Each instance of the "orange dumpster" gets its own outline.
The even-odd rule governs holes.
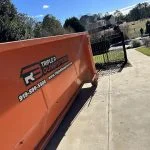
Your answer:
[[[52,37],[37,39],[0,44],[0,67],[1,71],[0,80],[1,85],[0,90],[1,101],[0,102],[0,146],[2,150],[6,150],[19,149],[24,150],[43,149],[58,127],[64,116],[71,105],[77,93],[84,83],[90,82],[94,84],[97,84],[96,70],[93,61],[89,38],[87,33],[78,33],[80,34],[75,34]]]

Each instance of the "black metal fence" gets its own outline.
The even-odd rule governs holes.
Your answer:
[[[127,57],[125,45],[123,33],[121,32],[119,33],[115,33],[111,35],[107,36],[104,36],[98,40],[94,43],[91,44],[94,58],[95,63],[102,66],[107,65],[116,64],[120,63],[125,64],[127,63]]]

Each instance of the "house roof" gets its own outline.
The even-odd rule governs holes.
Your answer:
[[[105,16],[103,19],[107,20],[105,21],[111,20],[109,19],[113,16],[111,15],[107,15],[109,16]]]

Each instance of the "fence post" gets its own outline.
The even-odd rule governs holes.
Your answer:
[[[127,54],[125,44],[123,32],[120,33],[121,35],[123,48],[124,53],[125,63],[126,64],[128,60],[127,58]]]

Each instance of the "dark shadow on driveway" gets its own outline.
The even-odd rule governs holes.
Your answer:
[[[58,146],[68,129],[76,118],[85,105],[86,104],[87,104],[86,107],[89,107],[90,104],[93,96],[94,96],[96,89],[96,87],[91,87],[87,88],[82,88],[76,99],[68,112],[64,119],[60,125],[58,129],[51,140],[48,144],[45,150],[56,150]]]
[[[118,62],[114,62],[102,64],[98,64],[98,63],[95,65],[97,70],[98,70],[98,73],[103,76],[104,75],[108,75],[116,73],[122,72],[123,69],[127,67],[132,67],[132,65],[128,62],[126,63],[122,61]]]

